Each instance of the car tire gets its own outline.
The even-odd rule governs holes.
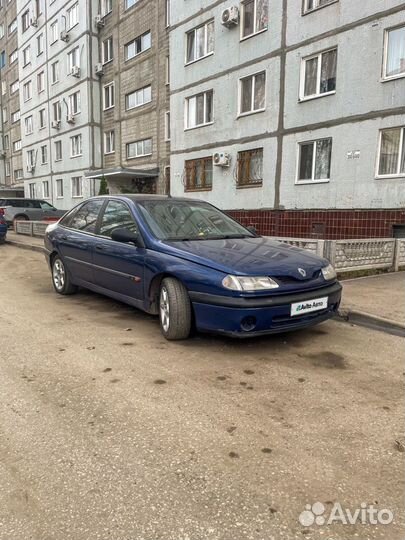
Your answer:
[[[52,282],[55,290],[58,294],[65,295],[69,295],[74,294],[77,290],[77,286],[72,283],[69,275],[62,260],[59,256],[55,256],[52,261]]]
[[[192,312],[191,305],[188,293],[183,284],[174,278],[165,278],[161,284],[159,298],[159,314],[161,330],[164,336],[168,340],[180,340],[187,339],[190,334],[192,322]]]

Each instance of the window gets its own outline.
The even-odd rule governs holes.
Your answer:
[[[150,155],[152,154],[152,139],[147,139],[138,141],[135,142],[127,143],[126,148],[126,153],[127,159],[137,158],[140,157]]]
[[[101,0],[101,13],[104,17],[112,11],[112,7],[113,1],[111,0]]]
[[[302,64],[300,98],[301,100],[330,94],[335,92],[336,88],[337,50],[336,48],[303,59]]]
[[[143,105],[147,103],[151,102],[151,85],[148,86],[128,94],[125,97],[126,110],[132,109]]]
[[[42,33],[36,38],[37,46],[37,56],[41,55],[44,51],[44,36]]]
[[[128,9],[134,5],[139,1],[137,0],[125,0],[125,9]]]
[[[240,88],[239,111],[239,115],[248,114],[254,112],[263,111],[265,108],[265,90],[266,76],[265,71],[257,74],[240,79]]]
[[[113,59],[113,38],[112,36],[103,41],[102,46],[102,63],[105,64],[109,62]]]
[[[267,29],[268,25],[268,0],[243,0],[241,6],[241,38],[244,39]]]
[[[82,177],[72,177],[71,179],[72,193],[72,197],[74,198],[78,197],[82,197]],[[73,225],[77,216],[77,214],[76,214],[71,225],[73,229],[74,228],[78,228]],[[80,209],[78,213],[82,212],[81,211]]]
[[[21,21],[22,31],[23,33],[29,29],[30,23],[29,10],[28,10],[24,12],[21,17]]]
[[[1,40],[4,36],[4,24],[2,23],[0,23],[0,38]]]
[[[111,238],[112,232],[116,229],[124,228],[134,233],[136,233],[138,229],[133,217],[128,207],[124,203],[117,201],[109,201],[103,214],[100,226],[100,235]]]
[[[15,19],[9,24],[8,29],[8,35],[12,34],[13,32],[17,30],[17,19]]]
[[[37,74],[37,90],[39,94],[45,90],[45,76],[44,71],[41,71],[41,72]]]
[[[89,201],[80,206],[78,210],[76,210],[70,218],[68,216],[68,226],[71,228],[82,231],[93,233],[95,232],[99,213],[104,202],[102,199]],[[80,181],[80,190],[81,188],[81,183],[82,179],[79,177],[74,177],[72,180],[72,194],[74,193],[74,187],[78,180]],[[71,195],[74,197],[82,197],[81,190],[79,195]]]
[[[68,114],[73,115],[80,113],[81,109],[81,102],[80,91],[77,91],[72,94],[68,96]]]
[[[105,132],[104,135],[104,154],[110,154],[115,152],[115,134],[114,130],[110,130],[112,131]]]
[[[7,86],[6,81],[2,80],[4,81],[1,81],[1,92],[2,96],[6,95],[7,91]]]
[[[209,124],[213,122],[213,91],[211,90],[196,95],[186,99],[186,129],[192,128]]]
[[[4,134],[3,141],[3,146],[4,150],[8,150],[9,148],[9,136],[7,133],[5,136]]]
[[[258,186],[262,185],[263,179],[263,148],[262,148],[238,152],[237,161],[237,186],[241,187]]]
[[[29,186],[29,194],[31,199],[35,199],[36,195],[35,183],[30,183]]]
[[[51,83],[54,84],[59,81],[59,63],[60,62],[56,61],[55,62],[51,64]]]
[[[10,54],[9,59],[9,63],[12,64],[18,60],[18,49],[16,49]]]
[[[381,130],[380,135],[380,144],[377,175],[381,177],[388,176],[405,176],[405,127],[399,127],[397,128]]]
[[[5,163],[5,176],[10,176],[11,174],[10,163],[11,162],[7,161]]]
[[[46,125],[46,118],[45,109],[40,109],[38,113],[39,113],[39,125],[40,129],[44,128]]]
[[[4,51],[3,50],[0,54],[0,69],[3,69],[5,67],[6,63],[6,52]]]
[[[59,38],[58,25],[58,20],[55,20],[50,26],[50,34],[51,38],[50,39],[51,44],[55,43],[58,39]]]
[[[168,27],[170,26],[171,14],[171,0],[165,0],[165,21],[166,27]]]
[[[75,135],[70,138],[71,142],[71,157],[74,157],[82,155],[82,136],[80,135]]]
[[[35,167],[35,157],[34,150],[32,149],[30,150],[28,150],[26,155],[27,169],[29,172],[33,172],[30,170]]]
[[[165,76],[166,85],[169,85],[170,83],[170,57],[168,56],[166,56],[165,63],[165,72],[166,78]]]
[[[46,145],[44,145],[40,147],[41,153],[41,163],[42,165],[47,164],[48,160],[48,149]]]
[[[73,67],[78,66],[79,66],[79,47],[77,46],[69,52],[67,56],[68,62],[68,73],[72,72]]]
[[[303,10],[304,14],[315,10],[329,4],[336,2],[338,0],[304,0],[304,8]]]
[[[142,35],[136,38],[130,42],[126,44],[124,48],[125,52],[125,60],[128,60],[136,56],[142,52],[146,50],[151,48],[151,35],[150,30]]]
[[[32,81],[29,81],[23,85],[23,95],[24,103],[32,98]]]
[[[28,135],[33,133],[33,119],[32,114],[24,119],[25,129],[25,135]]]
[[[384,70],[383,75],[385,79],[397,78],[398,77],[405,76],[405,24],[403,26],[391,29],[386,31],[385,40],[385,47]]]
[[[330,178],[331,162],[332,142],[331,138],[317,140],[301,143],[299,145],[299,151],[298,170],[297,183],[304,182],[304,183],[328,181]]]
[[[197,159],[189,160],[185,161],[186,184],[185,191],[206,190],[211,190],[212,186],[213,166],[212,157],[205,157]]]
[[[166,141],[170,141],[171,135],[170,116],[170,112],[168,111],[166,112],[165,113],[165,139]]]
[[[213,53],[214,49],[214,21],[210,21],[186,33],[186,63],[193,62],[208,55]]]
[[[3,107],[2,111],[2,115],[3,123],[7,123],[8,121],[8,112],[6,107]]]
[[[11,117],[11,122],[14,123],[18,122],[20,119],[20,110],[19,110],[12,112]]]
[[[67,29],[69,30],[74,27],[78,23],[79,9],[78,3],[77,2],[71,6],[67,11]]]
[[[61,119],[61,105],[59,101],[52,103],[53,116],[53,120],[56,121],[60,121]]]
[[[54,146],[55,144],[55,161],[59,161],[62,160],[62,142],[60,141],[55,141]]]
[[[63,198],[64,194],[64,192],[63,179],[56,179],[56,197],[60,199],[61,198]]]
[[[21,139],[20,139],[13,142],[13,151],[16,152],[21,150],[22,146]]]
[[[23,177],[23,169],[16,169],[14,172],[14,179],[17,180],[21,180]]]
[[[103,91],[103,106],[104,110],[110,109],[110,108],[114,107],[115,103],[114,88],[114,82],[112,82],[104,86]]]
[[[49,181],[43,181],[42,184],[42,189],[43,197],[44,199],[48,199],[50,197],[49,186]]]
[[[25,47],[22,52],[23,54],[23,67],[26,67],[30,62],[30,46]]]
[[[19,81],[17,80],[10,84],[10,94],[12,94],[18,91],[19,89]]]

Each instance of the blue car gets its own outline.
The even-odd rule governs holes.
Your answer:
[[[83,287],[129,304],[149,313],[159,315],[162,334],[169,340],[186,339],[194,326],[199,331],[220,333],[241,337],[281,332],[307,327],[334,317],[341,301],[341,286],[337,280],[335,271],[328,261],[303,250],[259,236],[210,204],[199,200],[152,195],[122,195],[91,198],[75,207],[57,223],[48,226],[45,237],[46,257],[51,270],[53,285],[57,293],[67,295]]]
[[[0,213],[0,244],[4,243],[6,239],[7,231],[8,228],[4,215]]]

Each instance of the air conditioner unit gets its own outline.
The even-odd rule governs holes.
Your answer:
[[[33,165],[27,165],[27,172],[32,173],[34,172],[35,168],[35,166]]]
[[[67,123],[72,124],[76,123],[75,122],[75,118],[74,115],[70,114],[68,114],[66,118]]]
[[[221,152],[217,152],[213,154],[213,164],[217,166],[226,167],[230,167],[231,157],[229,153]]]
[[[222,11],[221,19],[221,24],[228,28],[230,28],[238,24],[239,20],[239,10],[237,6],[232,6]]]
[[[68,42],[70,38],[68,32],[65,30],[63,30],[60,35],[60,39],[63,41]]]
[[[102,15],[98,14],[95,18],[95,23],[97,27],[97,28],[101,28],[105,26],[104,19],[104,17]]]
[[[30,25],[34,27],[37,27],[38,25],[38,21],[36,17],[32,17],[30,21]]]
[[[104,74],[103,64],[101,63],[97,63],[95,66],[95,71],[96,75],[101,76]]]
[[[55,120],[51,122],[51,127],[55,129],[59,129],[60,128],[60,124],[61,124],[60,120]]]
[[[72,76],[79,78],[80,78],[80,67],[78,66],[73,66],[71,72]]]

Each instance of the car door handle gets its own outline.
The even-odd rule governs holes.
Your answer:
[[[61,240],[62,240],[66,241],[67,240],[67,236],[63,235],[62,237],[61,235]]]
[[[100,245],[98,245],[94,248],[98,251],[104,251],[105,249],[105,247]]]

